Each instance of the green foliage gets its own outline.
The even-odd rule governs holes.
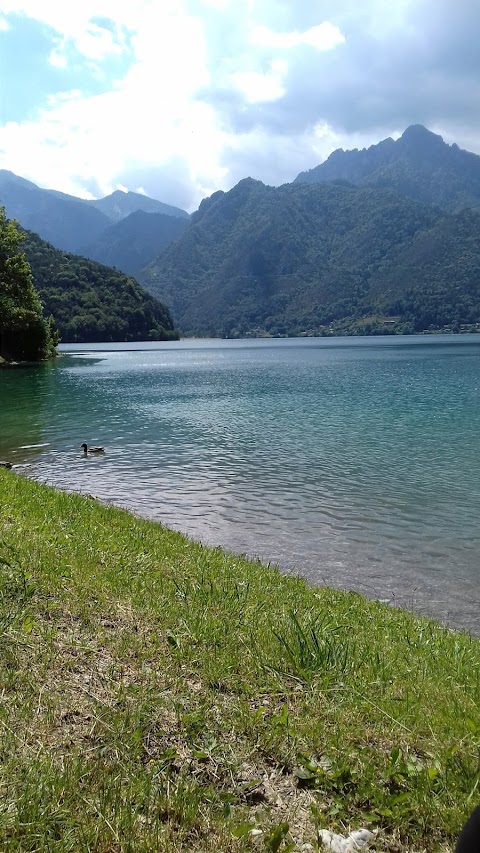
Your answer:
[[[33,233],[24,232],[25,253],[31,266],[34,281],[44,303],[45,314],[53,317],[63,342],[82,342],[160,340],[178,339],[169,310],[148,293],[132,278],[93,261],[58,250]]]
[[[188,224],[188,218],[166,214],[161,212],[147,212],[137,210],[125,218],[106,228],[94,242],[83,248],[82,254],[105,265],[115,267],[128,274],[134,274],[159,255],[164,248],[184,232]]]
[[[480,640],[353,593],[309,586],[268,566],[198,544],[173,531],[87,497],[59,492],[1,469],[0,476],[0,677],[3,696],[0,717],[0,849],[7,851],[160,851],[197,853],[300,850],[308,844],[318,851],[318,830],[325,828],[345,835],[348,827],[377,828],[377,850],[449,850],[478,795],[480,780]]]
[[[55,346],[58,341],[53,325],[43,317],[40,299],[34,287],[30,266],[24,253],[19,250],[21,238],[16,221],[6,219],[4,208],[0,208],[0,356],[7,361],[39,361],[53,354]]]
[[[432,229],[418,233],[407,247],[400,247],[387,267],[380,269],[371,282],[370,304],[380,313],[401,318],[403,322],[411,325],[413,331],[436,330],[448,325],[454,331],[460,331],[463,325],[475,326],[480,320],[480,245],[478,239],[480,227],[480,215],[476,211],[466,210],[458,214],[441,218]]]
[[[280,632],[273,628],[273,634],[277,639],[285,656],[285,664],[284,671],[292,673],[299,680],[307,682],[316,674],[321,673],[326,674],[330,671],[335,673],[335,677],[346,672],[355,658],[352,643],[344,626],[338,626],[335,622],[331,622],[326,614],[302,614],[302,618],[295,610],[288,614],[290,624],[286,631]]]
[[[141,278],[150,291],[168,302],[183,333],[232,337],[254,334],[286,335],[339,333],[362,334],[407,333],[451,324],[480,323],[480,248],[477,237],[480,226],[480,213],[471,211],[450,215],[391,191],[330,184],[291,184],[275,188],[247,178],[228,193],[218,193],[202,203],[185,234],[142,273]]]

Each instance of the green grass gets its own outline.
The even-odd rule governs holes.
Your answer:
[[[349,593],[317,588],[254,562],[191,542],[179,534],[84,497],[63,494],[0,469],[0,850],[5,851],[283,851],[301,849],[306,842],[318,850],[317,833],[320,827],[342,832],[362,826],[376,829],[378,850],[450,850],[464,818],[480,798],[480,641],[429,621]]]

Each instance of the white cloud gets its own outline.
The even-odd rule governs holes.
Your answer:
[[[6,15],[21,15],[45,24],[60,35],[63,48],[71,44],[84,56],[93,60],[99,60],[122,49],[125,37],[125,31],[135,20],[132,10],[133,4],[128,4],[121,0],[117,3],[113,0],[81,0],[81,2],[64,2],[64,0],[28,0],[0,0],[0,12]],[[95,20],[101,18],[110,20],[113,25],[113,32],[96,24]],[[144,0],[136,0],[139,6],[145,5]]]
[[[206,7],[210,7],[220,11],[224,11],[229,8],[232,4],[232,0],[200,0],[201,4]]]
[[[88,197],[110,192],[121,185],[191,209],[215,189],[227,189],[247,173],[273,184],[292,179],[298,171],[317,165],[334,148],[370,144],[418,120],[442,131],[446,89],[450,93],[452,125],[462,103],[463,135],[458,139],[475,138],[476,88],[464,76],[453,79],[447,64],[444,79],[431,69],[442,61],[442,53],[435,54],[432,21],[445,22],[445,56],[453,36],[449,0],[398,0],[394,10],[383,0],[343,0],[302,3],[294,0],[69,0],[0,0],[0,28],[15,28],[15,14],[22,14],[51,28],[50,63],[61,70],[73,62],[94,72],[104,91],[90,98],[78,90],[58,92],[39,103],[36,117],[0,127],[0,165],[43,185]],[[472,34],[471,52],[456,50],[462,64],[477,63],[474,12],[468,29]],[[417,49],[414,39],[429,39],[428,51]],[[476,8],[477,0],[462,0],[458,6]],[[428,106],[438,101],[437,112],[428,114]],[[14,71],[7,85],[14,90]],[[445,10],[434,17],[432,8]],[[462,28],[457,41],[466,39]],[[119,76],[107,87],[114,73]]]
[[[129,70],[111,91],[92,97],[85,97],[77,91],[62,93],[49,99],[35,120],[0,127],[0,158],[1,164],[44,185],[88,196],[87,188],[94,181],[106,194],[126,180],[121,176],[139,164],[154,168],[175,158],[183,160],[185,172],[194,185],[198,182],[203,185],[209,168],[219,174],[216,157],[222,134],[218,132],[213,109],[194,99],[198,89],[210,82],[204,32],[200,19],[186,14],[182,4],[167,1],[138,3],[136,21],[131,17],[132,4],[112,3],[108,0],[86,0],[81,4],[64,4],[46,0],[40,4],[33,0],[0,0],[1,11],[22,11],[56,26],[60,39],[71,38],[87,58],[99,58],[105,49],[112,47],[108,39],[102,43],[96,28],[88,19],[88,14],[105,15],[119,11],[115,25],[126,24],[132,27],[131,40],[134,56]],[[50,53],[50,62],[62,68],[63,62],[62,42]],[[63,12],[66,5],[76,7],[75,23]],[[54,19],[57,8],[61,15]]]
[[[307,45],[319,50],[329,50],[345,42],[345,37],[337,26],[327,21],[303,31],[276,32],[265,26],[258,26],[253,29],[251,35],[251,43],[259,45],[279,49],[291,49],[303,45]]]
[[[195,88],[169,50],[155,62],[153,55],[145,55],[144,61],[135,65],[117,90],[86,98],[76,90],[50,99],[50,104],[40,112],[36,120],[22,123],[10,123],[0,128],[0,165],[43,185],[84,196],[89,196],[88,187],[95,182],[100,193],[107,194],[121,184],[126,184],[126,175],[142,166],[143,172],[154,171],[175,158],[177,171],[181,170],[192,186],[194,206],[199,202],[205,189],[212,191],[217,188],[224,171],[217,164],[222,141],[222,132],[217,126],[213,108],[187,97]],[[202,65],[196,77],[200,83],[205,77]],[[165,78],[169,64],[171,73]]]
[[[9,25],[7,20],[1,14],[0,17],[0,31],[8,31],[9,29]]]
[[[67,59],[64,53],[56,48],[51,51],[49,58],[49,62],[53,67],[60,68],[65,68],[67,65]]]
[[[116,33],[92,23],[90,23],[74,39],[76,48],[81,55],[95,62],[99,62],[108,56],[121,54],[125,47],[123,33],[119,28]]]
[[[269,71],[264,73],[254,71],[236,72],[232,74],[232,81],[234,85],[244,96],[249,103],[257,103],[274,101],[282,97],[286,92],[283,82],[288,70],[288,63],[283,60],[275,60],[270,63]]]

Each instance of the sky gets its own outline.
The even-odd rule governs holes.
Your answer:
[[[127,0],[0,0],[0,166],[43,186],[87,198],[101,197],[117,189],[135,190],[192,212],[203,198],[220,189],[227,190],[247,175],[274,185],[292,181],[299,172],[321,163],[335,148],[363,148],[389,136],[397,138],[408,125],[420,123],[462,147],[480,154],[480,0]]]

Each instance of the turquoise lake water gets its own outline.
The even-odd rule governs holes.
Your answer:
[[[256,556],[318,582],[352,589],[419,611],[480,634],[480,472],[480,336],[444,336],[231,341],[184,341],[161,344],[66,346],[54,365],[0,372],[0,457],[22,465],[20,469],[43,482],[93,495],[129,508],[209,544]],[[106,445],[106,456],[84,459],[78,445],[82,442]]]

